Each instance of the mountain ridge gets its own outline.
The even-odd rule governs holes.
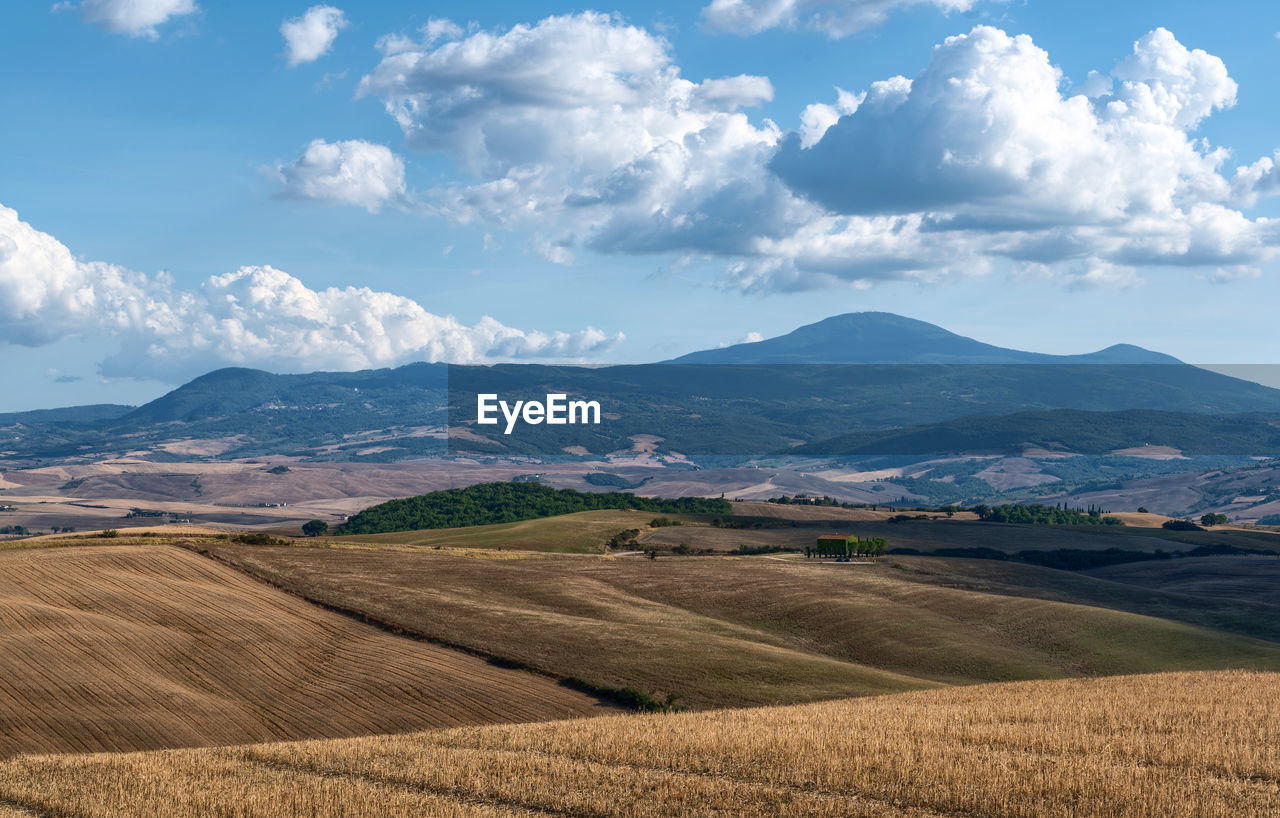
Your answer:
[[[1184,364],[1177,358],[1130,344],[1116,344],[1091,353],[1064,355],[1032,352],[996,346],[954,333],[934,324],[887,312],[856,312],[833,316],[770,339],[693,352],[673,359],[666,363],[833,364],[854,363],[879,364],[933,363],[976,364]]]
[[[277,374],[238,366],[211,371],[140,407],[54,412],[42,422],[0,426],[0,449],[26,463],[150,449],[154,458],[178,457],[164,448],[167,441],[210,440],[229,458],[270,455],[386,461],[456,452],[496,455],[561,455],[570,450],[600,454],[629,450],[640,434],[658,438],[664,451],[692,455],[759,455],[809,443],[830,452],[873,446],[1015,445],[1027,435],[1054,440],[1053,425],[1078,436],[1088,421],[1063,413],[1027,428],[1027,416],[956,430],[937,427],[960,418],[1068,409],[1091,412],[1159,410],[1209,416],[1242,413],[1280,414],[1280,390],[1185,364],[1170,356],[1123,344],[1079,356],[1054,356],[995,347],[916,320],[884,313],[856,313],[833,317],[775,339],[749,344],[753,362],[737,362],[744,352],[728,348],[731,360],[709,367],[697,353],[666,363],[603,366],[512,364],[477,366],[419,363],[374,370]],[[477,394],[498,393],[506,399],[541,400],[548,393],[563,393],[598,400],[608,422],[600,426],[523,425],[518,436],[474,424]],[[1272,443],[1269,432],[1256,423],[1246,432],[1214,425],[1221,421],[1181,417],[1182,440],[1229,442],[1233,447]],[[1139,436],[1140,427],[1132,423],[1111,424]],[[821,357],[846,359],[835,363],[812,363]],[[882,363],[889,356],[906,363]]]

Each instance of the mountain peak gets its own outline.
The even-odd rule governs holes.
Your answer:
[[[1097,352],[1080,355],[1054,355],[1003,348],[960,335],[928,322],[886,312],[856,312],[837,315],[799,328],[785,335],[760,341],[696,352],[674,359],[674,363],[784,364],[833,364],[854,363],[877,364],[1010,364],[1043,363],[1073,364],[1088,363],[1133,364],[1180,363],[1177,359],[1128,344],[1117,344]]]

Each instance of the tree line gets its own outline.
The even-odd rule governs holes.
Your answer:
[[[1063,506],[1048,506],[1040,504],[1006,504],[993,507],[981,504],[970,509],[983,521],[1032,525],[1124,525],[1122,521],[1116,517],[1106,516],[1102,510],[1090,505],[1087,509],[1079,508],[1074,509]]]

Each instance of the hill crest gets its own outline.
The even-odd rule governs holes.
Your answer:
[[[1095,352],[1076,355],[1054,355],[1000,347],[957,334],[934,324],[887,312],[857,312],[833,316],[777,337],[715,349],[696,351],[674,359],[672,363],[801,364],[837,364],[846,363],[891,364],[917,363],[924,364],[1182,364],[1177,358],[1129,344],[1116,344]]]

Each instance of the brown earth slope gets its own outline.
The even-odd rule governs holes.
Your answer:
[[[242,569],[318,601],[371,615],[409,629],[528,664],[556,674],[661,694],[674,693],[693,708],[800,702],[956,683],[1235,667],[1280,670],[1280,644],[1093,605],[943,586],[916,580],[909,566],[887,561],[873,565],[822,564],[766,557],[620,558],[523,554],[463,551],[247,546],[215,542],[204,547]],[[1092,581],[1115,592],[1126,586]]]
[[[1219,556],[1120,564],[1086,572],[1095,577],[1157,590],[1198,596],[1262,602],[1277,607],[1280,614],[1280,559],[1260,556]]]
[[[537,675],[495,667],[475,656],[395,636],[312,606],[213,561],[174,546],[138,545],[0,552],[0,748],[0,757],[22,752],[118,751],[284,739],[337,737],[469,724],[538,720],[604,712],[596,701]]]

